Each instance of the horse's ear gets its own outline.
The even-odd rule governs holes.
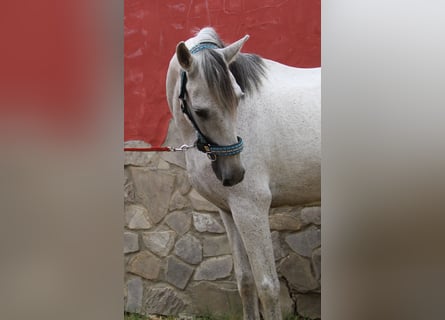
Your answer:
[[[244,36],[244,37],[237,41],[222,49],[220,49],[222,52],[227,63],[229,64],[233,62],[236,58],[237,55],[240,51],[245,42],[249,39],[249,35]]]
[[[190,52],[183,41],[182,41],[177,45],[176,50],[176,55],[179,62],[182,68],[187,71],[190,71],[191,68],[193,63],[193,58]]]

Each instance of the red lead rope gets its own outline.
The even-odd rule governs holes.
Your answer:
[[[128,147],[123,149],[125,150],[123,151],[141,152],[157,152],[162,151],[160,152],[167,151],[173,151],[168,147],[155,147],[137,148],[132,148]]]
[[[189,149],[194,148],[197,146],[195,144],[191,145],[189,145],[183,144],[182,146],[176,147],[166,146],[168,147],[147,147],[143,148],[131,147],[124,148],[124,151],[143,152],[155,152],[162,151],[160,152],[167,151],[174,151],[172,152],[181,151],[186,151]]]

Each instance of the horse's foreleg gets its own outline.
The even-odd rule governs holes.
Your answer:
[[[255,193],[256,199],[249,199],[238,197],[234,197],[229,200],[233,218],[247,253],[260,301],[261,301],[263,314],[265,320],[274,320],[282,318],[279,298],[280,288],[279,280],[277,275],[268,218],[271,199],[270,193],[264,192],[263,194]]]
[[[238,288],[241,298],[243,306],[243,320],[259,320],[258,297],[254,280],[247,254],[238,231],[230,214],[224,211],[220,211],[220,214],[225,226],[228,235],[232,250],[232,254],[234,261],[234,265]]]

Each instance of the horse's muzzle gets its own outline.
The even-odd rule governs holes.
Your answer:
[[[223,186],[233,186],[241,182],[244,178],[245,170],[243,169],[241,173],[235,177],[225,178],[222,179]]]
[[[245,169],[240,165],[230,166],[230,161],[226,161],[230,158],[224,158],[222,159],[218,158],[217,160],[212,162],[212,168],[217,178],[222,182],[223,186],[229,187],[235,185],[239,183],[244,179]]]

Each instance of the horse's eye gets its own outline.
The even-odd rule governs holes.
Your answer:
[[[209,116],[209,110],[205,109],[197,109],[195,112],[197,116],[203,119],[207,119]]]

